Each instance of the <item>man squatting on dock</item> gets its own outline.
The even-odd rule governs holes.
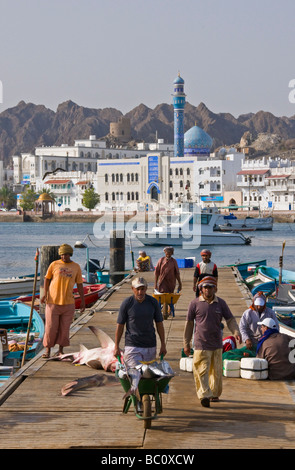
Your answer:
[[[223,349],[221,329],[221,322],[223,317],[226,322],[227,326],[232,333],[241,345],[241,337],[238,325],[226,302],[221,298],[216,296],[217,288],[217,281],[216,277],[210,276],[205,276],[199,283],[200,296],[192,300],[189,306],[184,331],[184,352],[188,357],[190,353],[190,341],[194,332],[193,372],[197,395],[203,407],[210,407],[210,401],[218,401],[222,391],[222,355]]]

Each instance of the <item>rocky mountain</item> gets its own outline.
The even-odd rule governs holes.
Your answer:
[[[34,147],[42,145],[51,146],[65,144],[72,145],[76,139],[87,138],[93,134],[100,138],[106,137],[109,132],[110,122],[117,122],[123,115],[120,111],[113,108],[96,109],[83,107],[69,100],[60,104],[55,112],[42,105],[36,105],[22,101],[16,106],[6,110],[0,114],[0,159],[7,164],[12,155],[28,152],[34,152]],[[295,116],[289,117],[277,117],[268,112],[261,111],[242,115],[236,118],[229,113],[212,113],[203,102],[196,107],[187,102],[185,109],[184,122],[185,131],[196,125],[204,129],[214,140],[214,147],[237,145],[245,133],[249,133],[253,142],[262,133],[277,135],[276,144],[282,145],[286,141],[291,148],[295,147]],[[142,103],[124,115],[130,119],[134,139],[153,143],[157,137],[169,143],[173,143],[174,116],[173,106],[164,103],[158,105],[152,110]]]

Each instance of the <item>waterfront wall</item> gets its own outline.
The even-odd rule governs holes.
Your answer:
[[[44,218],[32,212],[21,213],[1,212],[0,215],[0,223],[5,222],[56,222],[67,223],[65,222],[73,223],[94,222],[103,216],[110,220],[116,217],[116,212],[111,212],[107,213],[103,212],[81,212],[61,212],[53,214]],[[295,223],[295,211],[273,211],[271,215],[274,217],[274,223]],[[134,216],[138,221],[144,220],[145,212],[137,213],[135,211],[123,212],[125,213],[119,212],[117,216],[122,217],[123,213],[125,222]],[[258,211],[234,211],[234,214],[240,219],[247,216],[258,217]],[[148,216],[156,219],[158,214],[156,213],[150,213]],[[266,216],[271,214],[265,214]]]

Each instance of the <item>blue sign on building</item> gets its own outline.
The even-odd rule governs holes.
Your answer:
[[[148,159],[148,183],[155,182],[153,181],[157,182],[159,181],[159,177],[158,160],[158,156],[149,156]]]
[[[202,196],[201,199],[202,201],[207,202],[223,202],[223,196]]]

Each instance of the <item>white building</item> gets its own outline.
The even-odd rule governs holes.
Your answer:
[[[78,211],[87,210],[82,204],[84,190],[94,186],[95,182],[95,173],[89,172],[84,173],[77,171],[71,172],[59,172],[53,176],[49,175],[43,180],[39,178],[36,181],[36,191],[49,190],[55,197],[56,210],[64,211],[65,210]]]
[[[295,210],[295,162],[286,159],[261,157],[263,158],[244,160],[241,171],[237,173],[238,177],[237,185],[242,190],[243,196],[243,205],[253,207],[257,206],[261,209],[286,210]]]
[[[29,184],[38,191],[44,187],[49,188],[56,197],[57,207],[61,210],[86,210],[82,204],[83,190],[91,185],[100,196],[99,210],[115,209],[120,210],[135,210],[147,204],[157,207],[161,205],[190,201],[210,200],[222,206],[224,191],[236,190],[235,175],[240,170],[244,154],[232,151],[221,155],[210,154],[209,139],[204,143],[204,131],[196,126],[189,130],[189,151],[183,158],[173,157],[173,146],[165,144],[160,140],[154,144],[138,144],[138,149],[117,148],[107,148],[105,142],[97,140],[94,135],[84,140],[77,140],[73,147],[63,145],[59,147],[37,147],[34,155],[25,153],[14,157],[14,182],[15,186]],[[200,149],[201,142],[208,147],[205,154],[192,154],[195,148]]]
[[[244,159],[244,154],[235,151],[235,149],[231,149],[227,152],[226,151],[216,155],[216,157],[200,161],[194,161],[194,188],[196,197],[198,201],[209,202],[214,202],[218,205],[224,205],[224,192],[237,191],[237,174],[240,170]]]
[[[4,166],[3,161],[0,161],[0,188],[1,188],[6,185],[10,187],[12,186],[13,182],[13,170],[8,168],[4,168]]]
[[[95,135],[91,135],[88,139],[75,141],[74,146],[70,146],[63,144],[60,146],[44,147],[36,147],[34,154],[24,153],[19,156],[13,156],[14,180],[15,185],[35,184],[38,178],[43,178],[46,173],[55,171],[59,169],[66,171],[72,171],[91,172],[96,173],[98,161],[108,159],[136,159],[146,155],[151,151],[164,152],[164,148],[167,155],[172,154],[171,145],[165,144],[161,138],[158,143],[150,144],[138,144],[136,148],[132,149],[120,145],[107,148],[105,141],[98,140]]]

